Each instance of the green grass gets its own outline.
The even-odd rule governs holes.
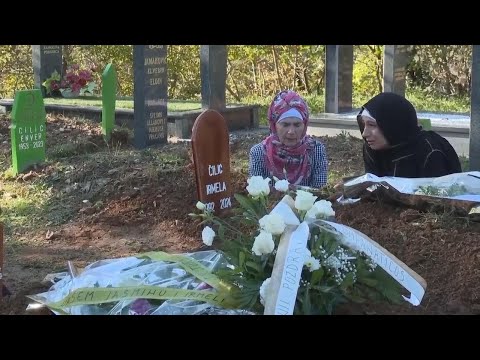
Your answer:
[[[463,98],[434,95],[424,90],[411,88],[406,90],[406,97],[415,107],[418,112],[436,112],[459,113],[469,113],[470,109],[470,99],[466,97]],[[259,110],[260,124],[267,125],[267,110],[273,97],[264,98],[251,96],[245,98],[241,103],[248,104],[256,104],[260,106]],[[310,108],[311,114],[316,114],[323,113],[325,108],[325,101],[324,94],[316,95],[306,95],[302,94],[306,100]],[[358,92],[354,92],[352,102],[353,109],[358,109],[370,99],[371,97]]]
[[[93,106],[102,107],[102,102],[101,98],[92,97],[92,98],[85,97],[83,98],[68,99],[62,98],[45,98],[44,101],[45,104],[61,105],[72,105]],[[201,102],[185,101],[168,101],[167,104],[167,110],[170,112],[177,112],[195,110],[201,109]],[[134,107],[132,99],[125,98],[116,100],[116,108],[133,109]]]
[[[425,90],[414,88],[407,88],[405,96],[414,106],[418,112],[433,112],[456,113],[468,113],[470,110],[470,99],[466,97],[459,97],[434,95]],[[353,100],[353,108],[359,108],[371,98],[362,94],[354,93]]]
[[[67,158],[73,156],[97,151],[98,146],[92,142],[83,141],[78,143],[74,142],[70,142],[58,145],[54,147],[47,149],[47,160],[55,160],[63,158]]]
[[[418,120],[420,125],[421,125],[424,130],[432,130],[431,119],[419,118]]]
[[[141,153],[142,157],[141,157],[140,161],[150,163],[155,167],[160,169],[165,168],[175,168],[183,166],[186,164],[187,158],[181,154],[173,153],[165,153],[159,152],[152,148],[145,148]]]
[[[437,112],[468,113],[470,110],[470,100],[466,97],[462,98],[458,97],[451,97],[434,95],[422,89],[409,88],[406,92],[406,96],[412,103],[419,112]],[[73,99],[55,98],[48,98],[44,99],[45,104],[69,105],[102,106],[101,98],[97,97],[82,97]],[[243,98],[241,104],[248,105],[254,104],[259,105],[259,113],[260,125],[267,126],[267,111],[272,98],[271,96],[264,97],[254,96],[248,96]],[[167,106],[169,112],[177,112],[195,110],[201,109],[201,102],[197,101],[169,100]],[[302,94],[308,103],[312,114],[316,114],[323,113],[325,108],[325,101],[324,94]],[[371,97],[359,92],[354,92],[352,101],[354,110],[360,108]],[[133,109],[133,97],[119,97],[116,102],[117,108]]]
[[[459,158],[462,170],[462,172],[466,172],[470,171],[469,168],[469,158],[465,156],[461,155],[460,154]]]
[[[339,171],[338,170],[330,169],[328,172],[327,182],[327,186],[331,186],[333,189],[333,186],[340,182],[343,178],[349,175]]]
[[[416,89],[407,89],[406,96],[413,104],[418,112],[437,112],[460,113],[470,113],[470,99],[466,97],[463,98],[450,96],[442,96],[430,94],[424,90]]]
[[[11,231],[20,228],[29,228],[35,225],[41,220],[39,214],[45,213],[45,207],[51,195],[51,189],[39,182],[27,183],[7,181],[2,181],[2,196],[0,198],[0,207],[2,211],[0,214],[0,220],[6,225],[6,229]]]

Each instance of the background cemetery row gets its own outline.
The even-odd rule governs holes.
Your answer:
[[[133,50],[135,126],[135,142],[138,149],[156,143],[166,142],[168,131],[166,101],[173,99],[169,94],[169,82],[178,78],[184,74],[184,69],[169,68],[167,46],[161,45],[134,45]],[[325,113],[339,113],[352,111],[353,105],[353,89],[354,47],[350,45],[326,45],[325,50],[325,96]],[[232,74],[229,46],[223,45],[201,45],[199,55],[200,69],[200,95],[202,108],[216,109],[222,111],[226,111],[227,93],[234,94],[228,83],[228,76]],[[460,68],[453,63],[437,62],[438,67],[443,64],[444,72],[452,75],[446,83],[451,94],[454,87],[459,94],[468,92],[466,86],[474,90],[470,92],[470,109],[471,114],[470,131],[470,153],[473,160],[470,165],[470,170],[480,168],[480,141],[475,141],[480,134],[480,102],[477,81],[479,46],[471,46],[472,51],[470,73],[466,75],[460,72]],[[377,53],[377,59],[383,59],[371,74],[376,76],[378,83],[377,91],[392,91],[405,96],[407,77],[407,68],[418,55],[419,49],[408,45],[384,45],[382,51],[374,47],[367,47],[373,53]],[[55,71],[63,73],[67,56],[63,54],[64,47],[60,45],[33,45],[32,50],[32,61],[34,73],[34,87],[41,88],[42,83]],[[303,70],[303,75],[298,71],[298,52],[294,62],[290,64],[294,71],[291,87],[297,90],[303,88],[308,91],[310,82]],[[277,74],[276,90],[287,87],[282,82],[279,57],[275,46],[271,46],[274,66]],[[178,125],[185,130],[180,132],[182,137],[190,133],[193,122],[191,118]],[[258,113],[250,112],[248,122],[250,126],[258,127]],[[422,68],[417,66],[414,71],[410,71],[410,78],[422,78]],[[456,58],[465,60],[468,54],[457,54]],[[253,66],[253,78],[257,78],[257,69]],[[237,111],[236,117],[245,117],[242,111]],[[91,68],[97,70],[98,65],[90,64]],[[227,118],[227,123],[232,123],[231,119]],[[450,54],[456,55],[453,49]]]
[[[23,123],[29,121],[45,122],[45,108],[42,103],[41,89],[16,92],[14,109],[9,119],[2,117],[4,137],[12,130],[12,146],[20,152],[20,143],[26,144],[25,135],[34,150],[41,141],[43,158],[46,150],[60,149],[67,143],[75,144],[75,134],[82,134],[94,150],[88,157],[60,154],[61,162],[51,161],[22,177],[10,177],[11,193],[4,192],[5,203],[9,205],[2,210],[2,217],[6,219],[8,267],[5,273],[14,293],[32,293],[32,280],[62,268],[66,258],[81,260],[79,267],[98,259],[161,248],[167,251],[184,251],[198,248],[199,231],[188,215],[197,198],[219,209],[231,206],[230,196],[234,189],[244,189],[248,149],[266,134],[260,134],[243,143],[233,139],[230,145],[225,129],[221,129],[215,119],[205,122],[204,143],[197,142],[197,148],[216,156],[199,158],[199,151],[191,152],[190,144],[182,142],[140,152],[131,151],[130,147],[103,142],[100,132],[87,127],[88,119],[69,121],[62,117],[50,117],[45,127]],[[474,245],[468,246],[467,240],[477,239],[477,235],[456,230],[439,233],[432,223],[418,224],[429,215],[416,214],[418,223],[398,228],[391,220],[401,220],[404,214],[395,208],[394,215],[385,216],[385,208],[376,205],[369,210],[383,210],[377,215],[363,219],[357,215],[372,212],[356,208],[342,219],[359,219],[359,229],[372,236],[368,231],[375,230],[375,238],[398,240],[391,249],[409,264],[415,264],[429,284],[432,303],[444,304],[458,293],[467,305],[478,304],[476,273],[470,269],[478,268]],[[130,72],[134,80],[135,134],[143,134],[142,139],[150,140],[150,128],[165,124],[166,101],[170,101],[167,80],[183,75],[182,69],[170,69],[167,65],[171,47],[159,45],[141,45],[133,48]],[[223,107],[228,99],[229,58],[225,46],[201,46],[196,54],[200,66],[196,70],[201,76],[199,92],[204,108]],[[325,54],[328,71],[325,75],[325,89],[334,95],[332,102],[338,112],[350,107],[341,102],[353,92],[349,76],[353,76],[353,62],[349,60],[350,50],[343,46],[334,46]],[[349,167],[340,173],[348,176],[361,170],[360,143],[344,136],[334,139],[324,138],[328,146],[335,139],[338,145],[329,148],[329,157],[337,157],[337,162]],[[52,59],[66,60],[59,45],[33,46],[31,61],[35,85],[18,89],[38,88],[43,76],[51,71]],[[385,60],[386,78],[395,91],[403,91],[401,85],[404,79],[406,55],[394,45]],[[214,142],[210,138],[223,141],[223,148],[242,155],[241,159],[235,158],[229,170],[228,151],[214,151]],[[105,101],[107,63],[98,65],[99,84],[103,85],[100,94]],[[470,95],[475,98],[477,88],[475,70],[469,83],[474,91]],[[424,260],[431,258],[442,267],[425,267]],[[35,224],[40,226],[34,237],[25,232]],[[43,201],[39,189],[46,184],[50,185]],[[190,166],[192,154],[195,158],[195,177]],[[463,251],[462,255],[449,253],[450,248]],[[46,253],[46,249],[57,257],[54,262]],[[200,180],[198,164],[203,163],[202,174]],[[118,230],[119,238],[107,237]],[[349,209],[339,209],[340,218]],[[73,218],[86,223],[66,222]],[[434,253],[427,246],[439,246]],[[452,221],[448,221],[447,230],[453,228]],[[168,159],[161,153],[171,151]],[[29,185],[36,193],[25,191]],[[25,106],[19,106],[22,94]],[[334,178],[329,178],[329,184],[335,184]],[[378,226],[380,218],[386,227]],[[19,221],[25,221],[25,226],[19,226]],[[340,175],[331,170],[329,175]],[[166,168],[167,159],[172,166]],[[111,246],[112,252],[104,252]],[[119,75],[125,70],[117,69]],[[271,96],[264,96],[270,102]],[[383,84],[383,74],[379,81]],[[438,295],[447,294],[449,298]]]
[[[227,46],[227,101],[251,103],[270,97],[278,88],[293,87],[303,92],[315,109],[320,101],[317,97],[325,92],[325,54],[327,47],[323,45],[272,45],[238,46]],[[411,99],[421,95],[459,97],[463,112],[468,110],[468,98],[471,82],[471,67],[472,47],[467,45],[457,46],[443,45],[408,46],[409,55],[406,61],[406,88]],[[118,92],[120,96],[133,96],[133,45],[62,45],[64,69],[67,64],[79,64],[82,68],[92,67],[98,70],[96,74],[99,83],[101,71],[107,63],[113,61],[118,71]],[[167,63],[169,71],[168,84],[168,97],[178,99],[199,99],[201,86],[200,73],[200,45],[184,46],[172,46],[168,47]],[[354,45],[353,50],[353,102],[356,107],[367,98],[383,89],[384,45]],[[12,97],[15,90],[33,88],[32,46],[28,45],[1,45],[0,53],[0,97]],[[348,52],[352,46],[342,46]]]

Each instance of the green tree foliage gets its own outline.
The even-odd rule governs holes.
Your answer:
[[[169,86],[168,94],[170,98],[181,99],[187,100],[192,99],[200,100],[201,96],[200,63],[200,45],[187,45],[180,46],[170,45],[167,49],[168,80]]]
[[[97,68],[99,76],[108,62],[113,62],[117,70],[118,82],[118,93],[122,96],[133,96],[134,87],[133,84],[134,73],[133,68],[133,45],[95,45],[81,46],[75,45],[73,46],[64,46],[65,59],[66,63],[78,63],[84,66],[88,66]],[[168,96],[171,98],[182,99],[191,99],[200,98],[200,72],[199,45],[193,45],[191,46],[168,46],[167,51],[168,83]]]
[[[88,68],[95,71],[95,82],[101,86],[101,74],[108,63],[113,62],[117,70],[118,82],[118,96],[133,96],[133,45],[63,45],[63,60],[64,68],[72,64],[77,64],[82,68]],[[168,46],[168,54],[167,58],[169,89],[169,97],[180,99],[199,99],[201,86],[200,81],[200,73],[199,44],[190,46]],[[13,97],[15,90],[19,89],[32,88],[33,84],[32,54],[30,45],[11,45],[7,46],[0,46],[0,97]]]
[[[227,73],[227,102],[240,102],[251,101],[267,103],[276,92],[284,88],[293,88],[308,98],[318,102],[324,92],[325,62],[325,45],[229,45],[228,50]],[[469,95],[471,79],[471,45],[414,45],[412,49],[412,57],[407,69],[407,88],[429,96],[460,97],[465,98]],[[63,45],[64,66],[76,64],[83,68],[95,69],[96,82],[101,86],[101,74],[108,62],[113,62],[118,72],[118,96],[133,96],[133,45]],[[201,91],[199,45],[169,45],[167,58],[168,72],[168,94],[171,99],[199,100]],[[0,45],[0,97],[13,97],[16,90],[33,87],[32,53],[30,45]],[[363,45],[354,47],[353,91],[355,103],[382,91],[383,53],[383,45]]]
[[[31,88],[33,87],[34,80],[33,75],[32,54],[31,45],[0,45],[0,97],[12,97],[16,90]]]
[[[378,93],[383,91],[383,55],[384,47],[381,45],[366,45],[362,46],[354,46],[354,60],[353,83],[353,93],[356,98],[366,99]]]
[[[325,51],[323,45],[275,45],[241,46],[233,45],[228,47],[227,84],[227,96],[237,101],[241,101],[249,96],[270,97],[281,89],[291,88],[306,94],[322,94],[324,85],[324,61]]]
[[[470,93],[471,75],[471,65],[472,47],[469,45],[417,45],[413,47],[413,59],[407,68],[408,82],[413,86],[419,87],[437,95],[456,96],[465,96]]]
[[[101,86],[101,75],[106,65],[112,61],[116,69],[118,79],[117,90],[119,96],[133,96],[133,49],[131,45],[63,45],[64,67],[74,64],[78,64],[82,68],[89,68],[94,70],[96,83]]]

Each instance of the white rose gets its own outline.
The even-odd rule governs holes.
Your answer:
[[[319,269],[320,267],[320,261],[312,256],[311,256],[305,260],[304,265],[312,272]]]
[[[204,244],[208,246],[211,246],[213,242],[213,240],[216,234],[215,233],[213,229],[208,226],[206,226],[202,231],[202,239]]]
[[[252,249],[253,252],[258,256],[271,253],[274,249],[275,244],[274,243],[273,239],[272,234],[264,231],[260,231],[260,233],[255,239]]]
[[[296,195],[295,204],[295,208],[302,211],[306,211],[310,209],[313,205],[315,201],[318,197],[309,192],[301,190],[297,190]]]
[[[314,219],[319,218],[323,218],[325,219],[331,216],[335,216],[335,212],[332,207],[332,203],[328,201],[324,200],[320,200],[320,201],[314,203],[314,204],[307,212],[305,216],[305,218],[309,218]]]
[[[276,181],[275,185],[275,189],[278,191],[283,192],[287,192],[289,188],[289,184],[288,180],[278,180],[280,181]]]
[[[329,201],[325,200],[321,200],[317,202],[314,205],[318,211],[319,214],[323,217],[327,218],[331,216],[335,216],[335,212],[332,207],[332,203]]]
[[[248,184],[249,185],[245,188],[251,196],[256,197],[262,195],[260,194],[268,195],[270,192],[270,188],[269,184],[271,180],[270,178],[265,178],[265,179],[261,176],[254,176],[246,180]]]
[[[206,208],[205,204],[201,203],[203,202],[198,201],[196,204],[196,208],[202,211]]]
[[[259,224],[262,229],[274,235],[280,235],[284,232],[286,225],[282,217],[278,214],[273,213],[275,214],[270,214],[266,215],[259,220]]]
[[[305,216],[305,220],[309,219],[314,220],[316,219],[316,216],[318,212],[317,208],[313,206],[306,212]]]
[[[265,305],[265,300],[268,295],[269,290],[269,286],[271,279],[272,278],[267,278],[262,284],[259,290],[260,297],[260,301],[262,305]]]

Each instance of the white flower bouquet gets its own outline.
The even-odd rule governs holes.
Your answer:
[[[336,215],[331,203],[303,190],[291,191],[283,179],[270,188],[271,179],[255,176],[248,179],[247,195],[234,194],[238,204],[227,217],[220,218],[200,204],[196,204],[201,214],[190,214],[201,218],[206,226],[201,234],[205,245],[211,246],[216,238],[220,240],[215,245],[231,265],[214,269],[214,274],[227,286],[230,305],[260,314],[333,314],[338,304],[349,302],[384,301],[396,303],[406,300],[415,305],[419,305],[427,284],[421,278],[387,251],[361,233],[346,226],[329,221]],[[281,201],[272,200],[270,195],[273,190],[286,193]],[[403,296],[404,288],[412,292],[410,298]]]
[[[77,269],[70,263],[68,272],[50,274],[46,277],[54,283],[46,292],[27,296],[35,302],[31,306],[36,307],[40,304],[48,308],[56,315],[201,315],[205,314],[224,315],[243,315],[249,312],[237,310],[223,304],[228,300],[219,295],[215,287],[219,287],[217,278],[211,274],[212,270],[226,265],[223,255],[213,250],[190,253],[178,254],[170,254],[159,252],[150,252],[122,258],[100,260],[90,264],[83,269]]]
[[[470,171],[445,175],[440,177],[424,178],[381,177],[368,173],[345,182],[343,186],[343,194],[337,201],[341,203],[355,202],[362,198],[371,199],[381,199],[390,202],[402,204],[422,210],[437,211],[451,211],[460,216],[467,216],[473,219],[477,219],[480,212],[480,171]]]
[[[100,260],[80,270],[73,268],[67,273],[53,274],[57,280],[47,292],[29,296],[33,300],[48,307],[56,314],[146,315],[243,314],[332,314],[339,304],[347,302],[380,301],[399,302],[406,300],[416,306],[421,302],[426,286],[425,281],[388,252],[363,234],[351,228],[331,221],[335,214],[331,204],[304,190],[290,191],[288,184],[278,182],[270,189],[270,179],[254,177],[248,179],[247,194],[235,194],[238,204],[227,217],[218,218],[200,202],[196,206],[200,213],[190,215],[202,218],[205,225],[201,236],[207,246],[218,245],[219,249],[183,254],[172,254],[153,252],[117,259]],[[281,201],[275,200],[274,191],[286,192]],[[405,289],[411,293],[409,297],[404,296]]]

